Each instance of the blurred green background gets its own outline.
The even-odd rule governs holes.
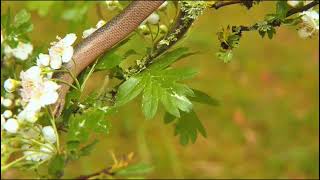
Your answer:
[[[249,11],[238,5],[226,7],[216,10],[208,10],[194,25],[190,33],[179,45],[201,52],[178,63],[177,66],[188,66],[195,67],[200,72],[196,78],[187,82],[191,87],[202,90],[220,101],[220,106],[212,107],[196,104],[195,108],[208,133],[208,138],[199,137],[196,143],[184,147],[179,144],[179,140],[173,134],[173,126],[163,124],[163,110],[151,121],[145,121],[142,115],[139,98],[122,109],[115,115],[111,119],[113,127],[108,137],[100,137],[100,142],[90,156],[69,164],[64,177],[69,178],[84,174],[89,174],[112,164],[109,152],[113,151],[118,156],[132,152],[136,152],[135,161],[153,164],[154,170],[146,177],[151,178],[267,178],[319,178],[319,70],[319,49],[318,37],[305,40],[299,38],[296,30],[292,27],[283,27],[279,28],[273,40],[261,39],[257,32],[251,32],[245,33],[231,63],[226,64],[214,57],[219,47],[216,34],[222,26],[233,25],[249,25],[263,18],[266,13],[273,12],[275,2],[264,2]],[[32,21],[34,25],[34,29],[30,36],[35,47],[47,46],[58,35],[63,36],[67,33],[74,32],[80,37],[84,29],[95,25],[99,19],[97,15],[95,5],[89,5],[88,18],[79,26],[70,26],[70,21],[54,20],[54,15],[40,17],[36,11],[32,11]],[[27,7],[27,2],[1,2],[1,10],[3,14],[9,5],[14,12]],[[10,171],[3,177],[10,178],[31,178],[34,174],[17,171]],[[60,12],[52,13],[50,2],[37,2],[39,9],[48,8],[49,14],[60,14]],[[143,41],[137,37],[134,41],[130,41],[128,46],[134,47]],[[110,19],[115,13],[110,13],[103,9],[104,15]],[[67,5],[81,7],[83,2],[74,2]],[[98,82],[101,77],[96,76],[94,82]]]

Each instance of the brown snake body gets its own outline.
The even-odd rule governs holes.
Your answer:
[[[62,112],[65,100],[65,97],[70,87],[68,84],[72,84],[74,80],[70,74],[71,73],[76,77],[87,67],[95,61],[100,55],[109,50],[118,43],[124,39],[132,32],[153,12],[165,1],[161,0],[159,1],[134,1],[121,13],[115,17],[106,24],[97,30],[92,34],[86,38],[75,47],[75,50],[71,61],[65,66],[70,73],[64,73],[56,74],[55,77],[67,83],[61,85],[59,92],[59,98],[57,102],[53,107],[53,115],[59,116]]]

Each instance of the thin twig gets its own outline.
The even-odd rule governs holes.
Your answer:
[[[319,4],[319,1],[317,0],[315,1],[314,1],[304,6],[296,8],[294,8],[288,11],[286,16],[288,17],[299,12],[302,12],[307,10]]]
[[[217,2],[210,7],[213,8],[218,9],[225,6],[236,4],[239,4],[243,2],[240,0],[236,0],[234,1],[221,2]]]
[[[91,178],[99,175],[104,174],[112,176],[116,175],[115,174],[114,172],[111,172],[111,169],[113,168],[110,167],[103,169],[97,172],[87,175],[82,175],[74,179],[83,180],[89,179]]]

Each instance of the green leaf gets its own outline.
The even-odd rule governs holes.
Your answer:
[[[230,62],[233,56],[232,50],[229,50],[225,51],[221,51],[217,53],[216,52],[217,57],[221,60],[223,60],[224,63],[226,63]]]
[[[194,54],[195,53],[190,53],[188,52],[188,48],[180,48],[176,49],[166,53],[158,58],[157,57],[157,61],[149,67],[149,69],[150,71],[161,70],[166,68],[175,62],[183,58]]]
[[[116,97],[116,101],[115,105],[118,106],[124,105],[133,99],[140,94],[140,93],[143,89],[145,85],[142,78],[140,77],[132,77],[126,81],[120,86]]]
[[[207,94],[199,90],[193,89],[192,89],[194,93],[194,96],[189,98],[191,99],[189,100],[196,102],[209,105],[214,106],[215,106],[219,105],[219,101],[211,97]]]
[[[288,11],[289,9],[289,7],[286,1],[281,0],[277,2],[276,7],[276,11],[277,17],[281,19],[285,19]]]
[[[132,49],[131,49],[127,51],[126,52],[123,56],[123,59],[125,59],[132,55],[139,55],[139,53]]]
[[[193,143],[196,141],[198,132],[204,137],[208,136],[203,126],[194,111],[192,111],[188,113],[184,112],[181,113],[181,118],[179,118],[175,126],[176,126],[175,131],[175,135],[179,135],[180,137],[180,143],[183,145],[187,145],[190,141]]]
[[[157,111],[158,107],[159,98],[158,89],[160,87],[158,87],[151,82],[151,78],[150,77],[146,84],[146,86],[143,93],[142,102],[142,109],[144,114],[147,119],[152,119],[155,115]]]
[[[48,172],[52,177],[56,179],[57,178],[58,178],[62,177],[64,172],[65,162],[64,156],[60,155],[55,155],[57,156],[53,157],[49,164],[48,168]]]
[[[172,95],[167,92],[161,92],[161,101],[164,106],[164,107],[166,110],[168,112],[173,115],[177,117],[180,117],[180,113],[178,108],[172,96]]]
[[[23,9],[17,13],[14,18],[14,26],[17,27],[18,27],[23,24],[29,21],[31,16],[30,13],[29,13],[24,9]]]
[[[104,56],[100,59],[99,60],[96,66],[96,69],[99,70],[106,70],[111,69],[117,66],[122,62],[123,58],[120,56],[114,53],[109,53],[107,52],[105,56]]]
[[[120,170],[116,172],[116,175],[122,176],[126,176],[139,175],[148,173],[152,171],[153,169],[153,167],[149,165],[145,164],[135,164],[137,165],[132,165]]]
[[[80,154],[82,156],[86,156],[90,154],[94,148],[95,146],[98,142],[98,140],[94,140],[93,142],[87,145],[82,148],[81,147]]]
[[[198,72],[198,71],[193,68],[176,68],[174,69],[167,69],[163,71],[163,73],[168,79],[169,80],[177,81],[181,80],[190,79],[194,77]]]
[[[90,132],[108,134],[111,127],[111,126],[110,122],[106,119],[106,114],[104,111],[94,108],[90,108],[85,111],[81,114],[77,114],[73,116],[71,116],[69,122],[68,141],[78,141],[81,143],[85,142],[88,140]]]
[[[176,119],[176,117],[166,112],[164,116],[164,123],[167,124],[168,124],[172,122]]]

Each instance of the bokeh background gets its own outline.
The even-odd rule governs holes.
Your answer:
[[[187,38],[177,46],[187,47],[200,53],[178,63],[177,66],[190,66],[196,68],[200,72],[196,78],[187,82],[191,87],[202,90],[220,101],[220,105],[215,107],[196,104],[195,108],[208,133],[208,138],[199,137],[196,142],[185,147],[180,145],[178,138],[174,137],[172,126],[163,124],[163,109],[152,122],[144,120],[140,107],[140,99],[135,100],[111,118],[112,127],[110,135],[106,137],[100,137],[100,142],[90,156],[83,158],[79,161],[70,163],[67,167],[65,177],[70,178],[83,174],[89,174],[105,167],[112,163],[109,152],[113,151],[118,156],[131,152],[136,152],[135,161],[153,164],[154,170],[146,177],[151,178],[291,178],[319,178],[319,50],[318,37],[305,40],[299,38],[296,31],[293,27],[284,27],[279,28],[273,40],[261,39],[257,32],[249,32],[244,34],[239,48],[235,50],[233,62],[226,64],[214,57],[219,47],[216,34],[222,26],[233,25],[249,25],[263,18],[265,14],[273,11],[275,2],[264,2],[248,11],[243,7],[236,5],[222,8],[218,10],[207,10],[194,25]],[[32,11],[32,21],[34,25],[34,29],[30,36],[35,47],[45,47],[58,35],[62,36],[67,33],[74,32],[80,37],[84,29],[95,25],[99,19],[97,15],[95,5],[89,5],[88,18],[79,25],[71,25],[71,22],[57,18],[55,14],[62,14],[63,4],[60,12],[52,12],[53,7],[47,2],[35,2],[42,9],[48,9],[48,15],[39,16],[37,9]],[[23,8],[30,9],[30,2],[17,2],[1,1],[1,9],[3,14],[9,6],[14,13]],[[2,176],[6,178],[31,178],[34,174],[30,172],[22,172],[13,170]],[[137,36],[128,46],[135,47],[143,42]],[[109,19],[116,14],[103,9],[103,14]],[[97,84],[103,78],[95,75],[92,85]],[[68,6],[81,6],[81,2],[71,2]],[[98,2],[87,2],[93,4]],[[55,11],[60,8],[55,7]]]

